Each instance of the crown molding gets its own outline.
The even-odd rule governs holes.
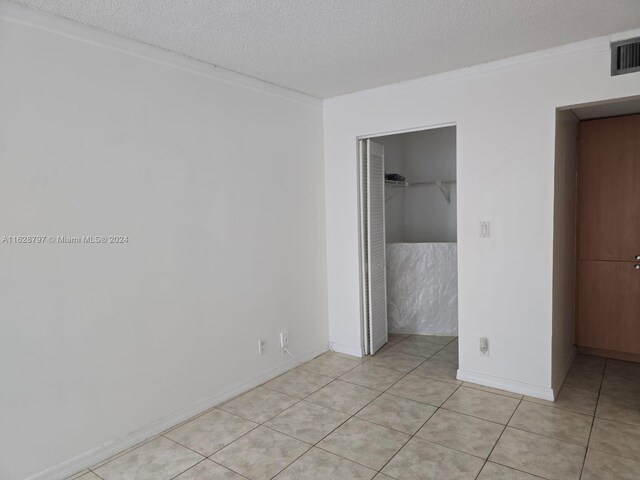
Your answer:
[[[0,19],[34,28],[70,38],[100,47],[117,51],[215,80],[284,98],[306,104],[321,107],[323,103],[321,99],[284,87],[274,84],[164,49],[55,15],[5,0],[0,0]]]
[[[599,37],[582,41],[528,53],[486,63],[471,66],[387,85],[354,92],[325,99],[325,104],[342,104],[374,96],[385,95],[413,88],[422,88],[471,77],[484,75],[499,71],[541,63],[547,61],[551,61],[569,57],[595,53],[609,51],[611,42],[640,36],[640,28]]]

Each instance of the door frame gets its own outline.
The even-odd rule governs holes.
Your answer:
[[[368,355],[366,343],[364,293],[364,286],[363,243],[362,234],[363,230],[362,219],[362,204],[361,200],[362,194],[360,186],[361,178],[362,174],[360,164],[361,161],[359,143],[361,140],[374,139],[378,137],[391,136],[450,127],[456,127],[456,188],[459,184],[460,174],[460,161],[461,157],[459,137],[460,131],[460,123],[453,121],[430,125],[359,135],[355,137],[356,149],[356,167],[357,175],[356,182],[357,196],[358,260],[359,280],[360,328],[361,350],[362,356]],[[460,306],[461,302],[460,275],[460,246],[461,244],[459,234],[460,230],[460,205],[458,193],[456,193],[456,233],[458,282],[458,338],[460,338]]]

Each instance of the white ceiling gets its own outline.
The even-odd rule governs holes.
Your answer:
[[[16,0],[21,3],[216,65],[298,91],[323,98],[428,75],[590,38],[640,27],[640,0]]]

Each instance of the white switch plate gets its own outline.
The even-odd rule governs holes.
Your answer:
[[[480,237],[490,237],[490,222],[486,221],[481,221],[480,224]]]
[[[260,339],[259,342],[259,346],[258,351],[259,355],[263,355],[265,353],[266,349],[266,340],[264,339]]]

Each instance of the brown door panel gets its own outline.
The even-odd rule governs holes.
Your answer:
[[[586,260],[634,261],[640,253],[640,115],[579,122],[578,223],[579,227],[578,244],[578,259]]]
[[[578,320],[576,336],[578,346],[640,354],[640,271],[635,268],[636,262],[586,261],[582,260],[578,262]]]

